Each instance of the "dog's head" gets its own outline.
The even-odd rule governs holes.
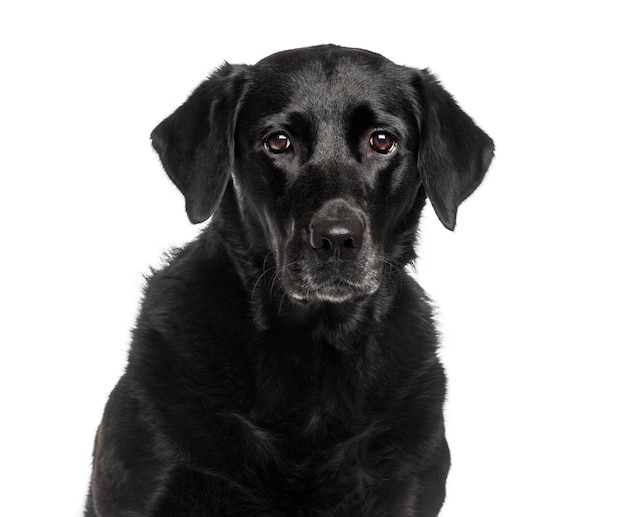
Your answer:
[[[261,255],[270,250],[285,292],[294,300],[340,302],[358,299],[373,294],[380,285],[385,263],[397,266],[401,257],[410,257],[424,190],[441,222],[451,231],[455,225],[458,206],[480,183],[493,157],[493,141],[468,117],[428,71],[401,67],[375,53],[332,46],[324,46],[280,52],[252,66],[224,65],[194,91],[185,103],[153,130],[152,141],[170,178],[185,195],[188,216],[193,223],[204,221],[216,210],[228,185],[233,187],[248,249]]]

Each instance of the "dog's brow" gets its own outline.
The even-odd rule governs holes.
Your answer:
[[[287,114],[287,118],[289,126],[294,133],[310,139],[311,135],[314,125],[313,119],[306,113],[297,111],[293,111]]]
[[[264,132],[280,129],[286,130],[294,136],[298,136],[307,140],[311,138],[315,125],[314,119],[307,113],[303,111],[297,111],[293,110],[268,116],[261,121],[261,131]]]
[[[352,108],[348,115],[348,126],[351,135],[360,135],[366,131],[378,128],[381,129],[391,129],[399,137],[406,138],[409,130],[405,121],[401,118],[384,110],[375,107],[368,103],[360,103]]]
[[[351,133],[358,135],[375,126],[380,124],[377,120],[379,119],[369,103],[362,103],[355,106],[349,111],[348,118],[348,124]]]

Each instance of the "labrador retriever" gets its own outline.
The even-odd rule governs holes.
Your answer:
[[[197,239],[168,257],[168,264],[149,279],[135,329],[126,371],[111,394],[96,436],[91,484],[85,517],[142,516],[317,517],[436,516],[443,502],[449,463],[443,416],[446,381],[438,356],[430,300],[404,268],[414,260],[418,221],[427,197],[445,228],[454,229],[458,205],[480,184],[492,160],[494,143],[457,105],[429,71],[398,66],[378,54],[333,45],[278,52],[252,66],[224,64],[194,91],[184,104],[154,129],[151,141],[168,175],[184,196],[188,217],[195,224],[211,219]]]

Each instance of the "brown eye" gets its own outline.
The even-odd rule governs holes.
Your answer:
[[[396,142],[394,137],[390,134],[384,131],[377,131],[371,136],[370,141],[370,145],[373,149],[379,153],[384,154],[388,154],[394,150]]]
[[[291,142],[287,135],[282,132],[278,132],[280,133],[275,133],[269,136],[265,142],[265,145],[268,150],[269,151],[274,154],[279,154],[284,153],[291,148]]]

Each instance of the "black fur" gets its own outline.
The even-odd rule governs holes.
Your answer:
[[[261,517],[333,516],[436,516],[443,502],[450,457],[444,434],[445,375],[437,357],[437,337],[427,296],[404,269],[413,259],[418,221],[427,196],[445,227],[455,227],[457,207],[483,179],[493,154],[493,141],[459,108],[428,71],[404,68],[368,51],[326,46],[277,53],[252,66],[224,65],[194,91],[186,102],[154,130],[151,139],[169,176],[185,196],[188,215],[194,223],[213,217],[199,238],[171,256],[168,265],[150,278],[134,333],[126,371],[111,395],[96,437],[92,482],[85,516],[257,516]],[[291,143],[285,152],[271,153],[268,138],[279,133]],[[372,137],[397,141],[390,154],[379,153],[372,145]]]

